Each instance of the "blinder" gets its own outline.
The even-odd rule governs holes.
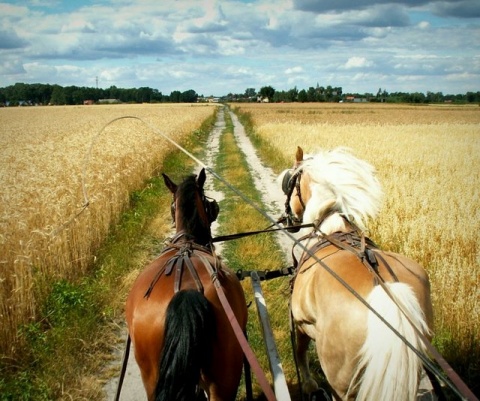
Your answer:
[[[210,223],[214,222],[217,218],[219,213],[219,206],[216,200],[212,198],[206,197],[205,194],[202,198],[202,201],[207,218],[209,222]],[[175,198],[171,204],[171,212],[172,220],[175,224],[175,217],[176,205]]]
[[[293,174],[292,173],[293,170],[287,170],[283,178],[282,183],[282,189],[284,193],[284,194],[288,196],[291,192],[291,190],[290,186],[293,184],[292,179]]]
[[[297,194],[303,207],[303,202],[301,198],[300,189],[300,182],[301,170],[294,174],[292,169],[286,171],[282,181],[282,189],[284,193],[287,197],[285,205],[285,211],[287,231],[293,233],[297,233],[300,229],[299,225],[303,222],[293,214],[290,206],[290,202],[293,191],[297,186]]]
[[[204,196],[203,198],[203,202],[205,210],[208,220],[211,224],[213,222],[217,219],[219,212],[219,206],[216,200],[215,199]],[[212,199],[213,200],[208,200],[208,199]]]

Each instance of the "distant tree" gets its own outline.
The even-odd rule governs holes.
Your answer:
[[[286,92],[284,91],[276,91],[274,94],[273,98],[273,102],[278,103],[287,101],[286,100]]]
[[[306,89],[303,89],[299,91],[298,96],[298,101],[303,103],[308,101],[308,96],[306,91],[304,90]]]
[[[325,90],[325,100],[327,101],[331,101],[333,96],[333,90],[332,86],[328,85]]]
[[[197,102],[198,96],[196,92],[194,90],[190,89],[182,93],[180,97],[180,101],[183,102],[189,103],[193,103]]]
[[[444,97],[442,92],[432,93],[434,92],[427,91],[426,97],[425,101],[429,103],[441,103],[444,101]]]
[[[172,91],[170,94],[170,99],[169,97],[170,102],[177,103],[179,103],[181,98],[181,92],[179,91]]]
[[[138,103],[147,103],[151,101],[151,96],[152,98],[153,91],[151,88],[147,87],[141,87],[136,90],[136,97],[135,101]]]
[[[324,102],[326,100],[325,95],[326,92],[325,87],[321,86],[320,85],[317,89],[317,99],[322,102]]]
[[[265,86],[260,89],[259,94],[262,98],[266,98],[270,101],[272,101],[275,93],[275,89],[273,87],[269,86]]]
[[[296,86],[292,89],[290,89],[287,93],[287,97],[286,95],[287,101],[294,102],[298,100],[298,96],[299,92]]]
[[[474,92],[467,92],[466,95],[466,101],[470,103],[479,103],[480,101],[480,92],[477,91],[476,93]]]
[[[107,91],[108,95],[106,97],[110,99],[120,99],[120,90],[114,85],[112,85]]]
[[[256,92],[255,88],[247,88],[245,91],[245,97],[248,98],[255,98],[256,94]]]
[[[153,89],[153,91],[151,97],[151,102],[162,102],[163,99],[161,98],[163,97],[161,92],[157,89]]]
[[[54,85],[50,101],[51,104],[56,105],[65,105],[66,103],[66,98],[64,88],[58,85]]]
[[[307,93],[307,102],[315,102],[317,100],[316,97],[316,91],[314,87],[309,87]]]

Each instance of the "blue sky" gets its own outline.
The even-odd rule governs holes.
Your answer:
[[[480,0],[335,0],[110,0],[69,1],[49,0],[0,1],[0,88],[18,82],[86,86],[96,86],[107,88],[113,85],[124,88],[148,86],[167,94],[174,90],[193,90],[205,96],[244,93],[246,89],[270,85],[277,90],[306,89],[311,86],[341,86],[344,92],[375,93],[381,88],[390,92],[440,92],[452,94],[480,91]]]

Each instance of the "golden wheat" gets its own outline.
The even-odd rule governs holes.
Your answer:
[[[213,106],[181,105],[132,105],[126,106],[9,108],[0,110],[0,156],[2,161],[0,165],[1,200],[0,207],[0,352],[8,356],[13,355],[17,344],[17,327],[35,317],[38,292],[42,287],[39,282],[46,279],[81,276],[92,262],[96,250],[129,201],[129,193],[140,186],[161,164],[162,159],[173,146],[140,121],[132,119],[121,119],[103,127],[116,118],[130,115],[138,117],[175,140],[181,141],[213,113]],[[82,188],[82,175],[85,175],[85,188]],[[90,205],[82,211],[87,200]]]
[[[385,248],[407,255],[420,262],[428,271],[431,281],[437,333],[460,344],[459,348],[467,352],[478,347],[480,340],[480,250],[477,242],[480,228],[480,107],[428,106],[356,105],[339,104],[335,105],[274,105],[236,104],[240,111],[250,113],[257,133],[293,162],[296,146],[300,145],[308,152],[313,153],[321,148],[326,149],[347,145],[358,156],[372,163],[376,168],[385,192],[384,206],[379,216],[370,226],[371,236]]]

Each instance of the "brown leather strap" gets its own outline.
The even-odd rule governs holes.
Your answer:
[[[219,279],[218,272],[213,267],[209,261],[201,255],[199,255],[205,266],[211,273],[211,278],[218,295],[218,297],[223,307],[229,321],[246,358],[248,361],[268,401],[276,401],[276,397],[253,351],[250,346],[240,325],[229,303]]]
[[[217,291],[219,299],[223,307],[239,343],[251,367],[255,374],[267,400],[270,401],[276,401],[276,397],[264,373],[241,328],[226,297],[220,282],[215,276],[212,280]]]
[[[363,240],[359,237],[360,245],[360,249],[355,248],[355,247],[350,245],[346,242],[338,239],[333,235],[324,235],[324,238],[329,242],[339,248],[342,249],[349,251],[354,254],[358,257],[362,259],[364,256],[365,242],[365,238],[362,234]]]
[[[127,336],[126,344],[123,357],[121,370],[119,380],[117,387],[116,395],[115,396],[114,401],[119,401],[120,399],[121,390],[122,388],[125,376],[128,363],[129,356],[131,344],[131,338],[129,334]]]
[[[169,259],[156,275],[152,281],[145,295],[148,298],[154,286],[162,274],[168,270],[169,275],[175,267],[174,291],[179,292],[181,285],[181,279],[184,265],[186,265],[189,271],[197,284],[199,291],[203,292],[203,287],[199,279],[195,268],[190,259],[192,252],[200,259],[202,263],[209,273],[221,303],[243,352],[251,367],[268,401],[276,401],[276,397],[253,351],[249,345],[244,333],[227,299],[219,279],[220,278],[221,270],[213,249],[209,250],[208,248],[198,245],[188,241],[187,245],[170,244],[169,251],[176,248],[180,250],[170,259]],[[204,255],[204,253],[214,255],[215,266]]]
[[[204,288],[196,270],[191,260],[191,256],[189,255],[185,255],[184,258],[184,263],[187,267],[191,275],[195,282],[197,288],[199,292],[204,293]]]

